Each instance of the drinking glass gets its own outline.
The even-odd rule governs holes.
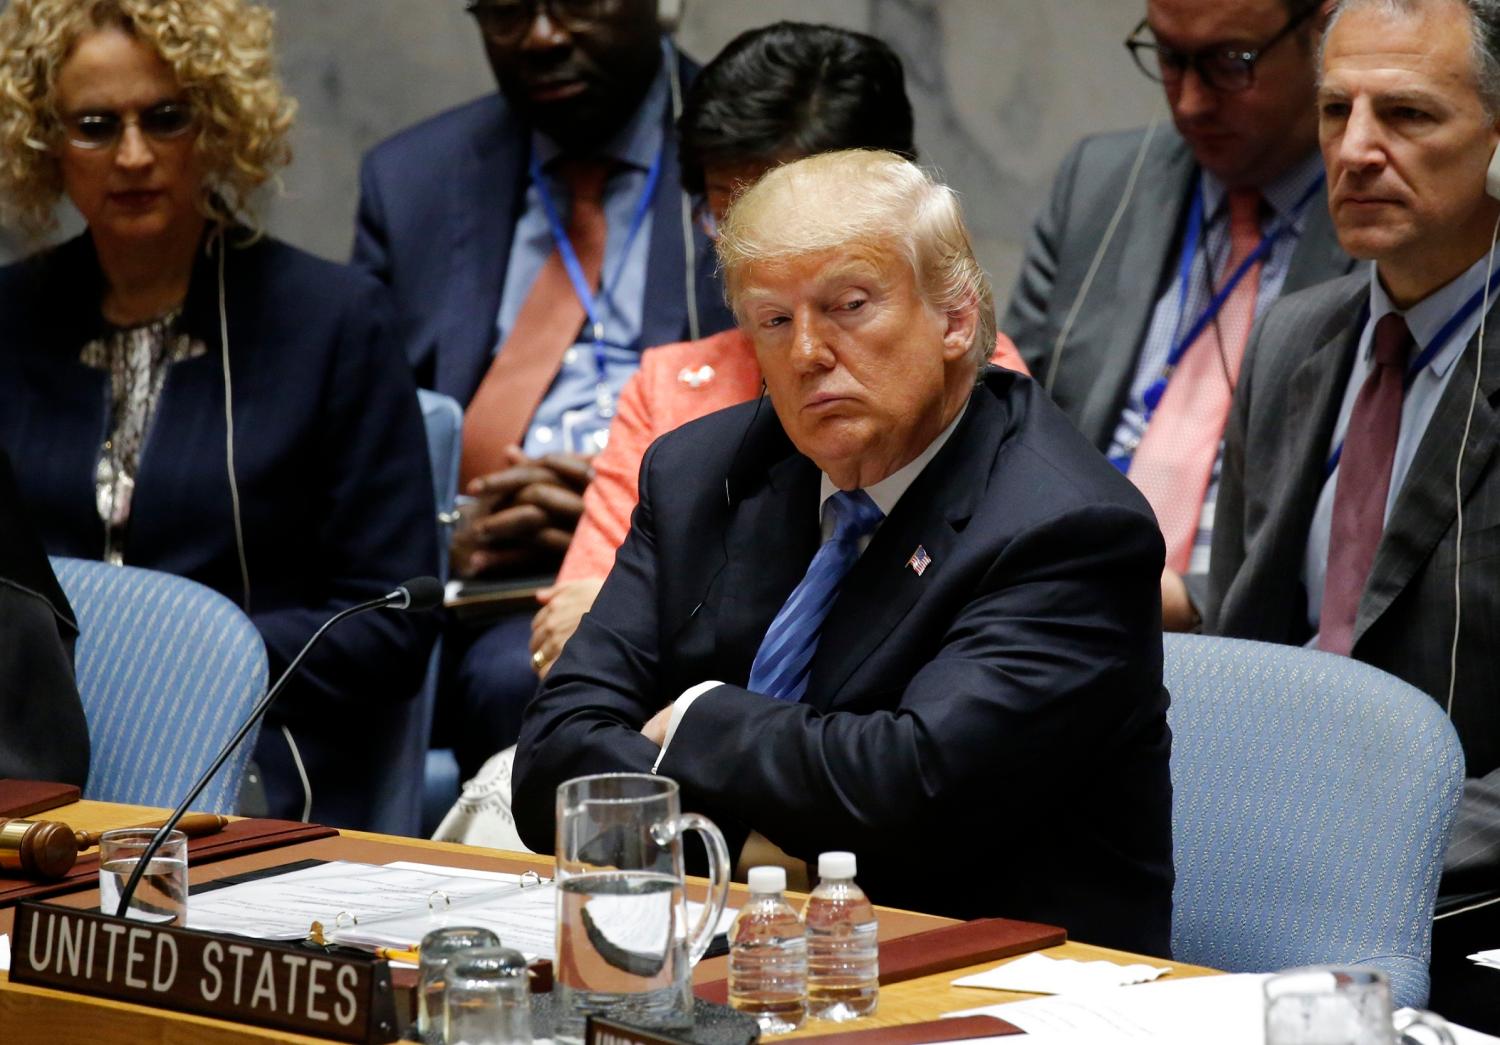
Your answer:
[[[1395,1045],[1407,1029],[1420,1026],[1431,1032],[1427,1039],[1448,1045],[1454,1042],[1445,1022],[1430,1012],[1406,1011],[1393,1018],[1389,981],[1382,971],[1368,967],[1312,967],[1290,970],[1268,978],[1265,983],[1265,1045]]]
[[[531,1039],[527,965],[523,954],[512,949],[497,946],[459,952],[449,960],[447,968],[447,988],[443,1001],[444,1041],[449,1045],[530,1045]]]
[[[150,860],[131,899],[126,918],[166,925],[186,926],[188,886],[187,865],[187,838],[181,830],[173,830]],[[112,915],[117,911],[121,894],[156,831],[151,828],[125,828],[103,832],[99,845],[100,911]]]
[[[447,970],[451,959],[463,952],[473,949],[499,947],[499,937],[490,929],[458,926],[432,930],[421,939],[419,951],[419,986],[417,1000],[417,1022],[422,1041],[428,1045],[444,1045],[444,998],[447,985]]]
[[[587,1015],[598,1015],[653,1029],[685,1028],[693,1023],[690,971],[710,944],[727,899],[729,862],[723,836],[706,817],[681,813],[678,784],[664,777],[641,774],[608,774],[574,779],[559,786],[556,805],[557,919],[556,1021],[554,1037],[567,1040],[581,1039]],[[698,831],[707,846],[711,884],[709,899],[695,927],[688,927],[681,839],[686,831]]]

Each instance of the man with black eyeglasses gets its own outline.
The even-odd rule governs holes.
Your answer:
[[[464,579],[546,579],[556,572],[581,511],[591,455],[602,447],[617,396],[647,347],[715,333],[732,325],[713,271],[712,246],[686,215],[679,180],[673,103],[698,69],[661,34],[656,0],[472,0],[468,4],[500,91],[430,119],[373,148],[363,163],[354,261],[391,287],[417,384],[452,396],[465,408],[460,492],[474,499],[454,540],[452,567]],[[533,603],[479,631],[451,629],[445,644],[437,727],[450,726],[462,773],[473,774],[488,756],[514,741],[522,708],[538,683],[529,646]]]
[[[1315,65],[1317,38],[1331,0],[1148,0],[1145,16],[1125,43],[1140,71],[1163,86],[1173,125],[1090,137],[1076,146],[1062,164],[1048,205],[1036,222],[1002,327],[1069,418],[1147,494],[1168,544],[1162,584],[1164,627],[1186,631],[1196,626],[1205,588],[1224,427],[1250,326],[1279,295],[1344,274],[1352,264],[1339,247],[1327,211],[1317,140]]]

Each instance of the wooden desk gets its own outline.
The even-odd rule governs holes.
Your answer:
[[[16,984],[0,973],[0,1041],[8,1045],[151,1042],[160,1045],[257,1045],[268,1042],[317,1044],[323,1040],[196,1016]],[[550,858],[502,852],[461,845],[346,831],[340,836],[229,859],[189,869],[192,884],[303,859],[417,860],[457,867],[509,871],[550,869]],[[841,1026],[848,1029],[896,1025],[934,1018],[945,1012],[1024,998],[1029,996],[949,985],[953,979],[995,963],[983,963],[970,969],[943,973],[881,988],[879,1011],[872,1017]],[[80,829],[102,829],[139,823],[165,816],[163,809],[82,801],[41,815]],[[882,908],[881,937],[894,936],[951,923],[950,919]],[[1124,962],[1146,960],[1139,956],[1071,941],[1041,953],[1083,960],[1100,958]],[[81,908],[97,906],[98,890],[89,888],[52,901]],[[694,979],[709,981],[726,976],[724,957],[701,962]],[[1210,974],[1214,970],[1174,963],[1171,978]],[[828,1032],[831,1025],[814,1023],[786,1039]],[[0,932],[10,932],[14,912],[0,909]]]

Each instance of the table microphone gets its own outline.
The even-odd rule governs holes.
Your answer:
[[[124,918],[135,890],[149,863],[191,804],[264,714],[311,649],[333,625],[349,617],[371,610],[391,608],[411,612],[422,612],[436,608],[443,603],[444,591],[442,583],[432,576],[420,576],[408,580],[386,595],[344,609],[325,622],[313,635],[252,710],[244,723],[221,750],[210,766],[196,781],[187,795],[157,831],[143,851],[121,893],[115,916]]]

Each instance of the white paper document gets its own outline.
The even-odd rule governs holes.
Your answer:
[[[400,861],[384,866],[338,861],[194,895],[189,902],[188,927],[278,941],[306,939],[314,922],[319,924],[327,941],[370,950],[377,948],[411,949],[432,929],[461,925],[492,929],[504,945],[520,951],[529,958],[555,958],[555,891],[551,884],[535,877]],[[688,903],[689,926],[702,915],[702,904]],[[732,923],[736,911],[726,909],[718,931]]]
[[[1156,967],[1144,964],[1122,965],[1103,960],[1084,962],[1068,959],[1057,959],[1034,952],[984,971],[955,979],[952,985],[1041,994],[1063,994],[1149,982],[1171,971],[1170,967]]]
[[[993,1015],[1009,1022],[1050,1045],[1129,1045],[1140,1042],[1156,1045],[1263,1045],[1262,974],[1242,974],[1202,977],[1099,990],[1089,993],[1032,999],[945,1014],[950,1016]]]
[[[1264,1045],[1264,1013],[1263,984],[1268,974],[1239,974],[1199,977],[1100,990],[1082,994],[1038,998],[948,1013],[945,1016],[994,1015],[1026,1031],[1025,1041],[1034,1045],[1206,1045]],[[1457,1045],[1500,1045],[1500,1039],[1451,1024]],[[1010,1045],[1020,1038],[996,1038],[996,1045]]]
[[[0,934],[0,971],[8,972],[11,964],[10,947],[9,939],[7,934]]]
[[[340,861],[193,895],[188,903],[188,927],[273,940],[306,939],[315,921],[329,934],[335,929],[415,911],[425,913],[432,907],[449,907],[498,889],[519,891],[520,876],[456,874],[447,868],[389,867]]]
[[[1500,970],[1500,949],[1482,951],[1468,956],[1470,960],[1479,965],[1498,970]]]

